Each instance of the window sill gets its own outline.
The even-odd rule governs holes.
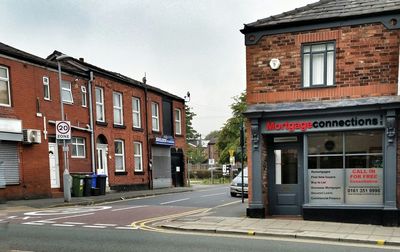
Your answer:
[[[109,124],[106,122],[96,121],[96,125],[101,126],[105,126],[105,127]]]
[[[46,101],[51,102],[52,101],[49,97],[49,99],[43,98],[45,102]]]
[[[329,88],[333,88],[337,87],[335,84],[333,85],[328,85],[330,86],[326,85],[318,85],[307,87],[302,87],[299,89],[303,90],[314,89]]]
[[[124,125],[113,124],[113,127],[116,128],[122,129],[126,129],[126,126]]]
[[[124,171],[117,171],[119,172],[114,172],[114,175],[117,176],[124,176],[128,174],[128,172]]]
[[[74,105],[74,103],[72,102],[63,101],[63,104],[66,105]]]
[[[180,138],[184,136],[181,134],[176,134],[173,136],[178,137]]]
[[[142,128],[137,128],[133,127],[132,129],[135,131],[142,132],[144,132],[144,129]]]
[[[144,171],[134,171],[134,175],[144,175],[145,174]]]
[[[80,156],[71,156],[72,159],[86,159],[86,157]]]

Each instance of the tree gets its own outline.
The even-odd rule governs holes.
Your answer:
[[[220,133],[220,132],[219,130],[216,130],[212,131],[203,139],[208,140],[217,139]]]
[[[228,119],[224,126],[221,130],[217,142],[217,146],[220,156],[220,163],[229,163],[229,150],[234,150],[236,160],[240,160],[241,155],[240,144],[240,127],[244,121],[244,117],[242,113],[246,110],[246,93],[244,92],[237,96],[233,97],[234,103],[230,105],[232,112],[232,117]],[[244,152],[244,157],[246,160],[246,156]]]
[[[192,113],[192,108],[191,108],[185,104],[185,112],[186,118],[185,116],[186,122],[186,140],[193,140],[198,138],[199,137],[199,133],[193,128],[192,122],[193,118],[197,115],[193,112]]]
[[[191,147],[193,146],[188,146],[188,157],[190,158],[190,162],[193,164],[199,164],[204,163],[207,159],[207,157],[205,153],[203,148],[201,146]]]

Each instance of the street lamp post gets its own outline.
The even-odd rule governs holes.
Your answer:
[[[63,177],[64,201],[66,202],[70,202],[71,200],[71,177],[69,173],[69,169],[68,154],[69,149],[65,139],[63,139],[64,168]],[[58,65],[58,72],[59,82],[60,94],[61,116],[61,120],[64,121],[65,119],[64,113],[64,109],[62,95],[62,81],[61,66],[60,61],[71,57],[63,54],[57,57],[56,56],[56,60]]]

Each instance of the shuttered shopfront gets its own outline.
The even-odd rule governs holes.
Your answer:
[[[19,184],[19,178],[20,180],[19,171],[19,163],[17,142],[0,141],[0,158],[1,156],[0,163],[0,187],[4,187],[7,185],[12,185]]]

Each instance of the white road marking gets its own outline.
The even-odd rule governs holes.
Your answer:
[[[13,219],[17,217],[18,216],[9,216],[6,218],[11,219]]]
[[[91,212],[105,210],[112,208],[111,206],[94,206],[92,207],[78,207],[64,208],[55,210],[51,209],[52,210],[47,210],[31,212],[24,213],[24,215],[45,216],[52,215],[56,215],[75,214],[89,212]]]
[[[141,205],[139,206],[135,206],[123,208],[110,210],[113,212],[116,211],[120,211],[125,210],[139,208],[144,207],[148,207],[145,205]]]
[[[164,205],[168,204],[182,201],[188,200],[191,198],[186,198],[182,199],[171,201],[160,203],[160,205]]]
[[[98,228],[99,229],[106,228],[106,226],[98,226],[90,225],[86,225],[82,227],[91,228]]]
[[[65,227],[73,227],[76,225],[64,224],[52,224],[52,226]]]
[[[115,227],[115,229],[130,230],[135,230],[139,228],[137,227],[132,227],[128,226],[130,227]]]
[[[77,215],[67,216],[61,217],[44,220],[46,221],[50,221],[62,219],[69,218],[80,217],[89,215],[93,215],[95,213],[89,213],[85,214]]]
[[[100,226],[113,227],[117,226],[117,224],[95,224],[93,225]]]
[[[206,197],[210,197],[220,195],[224,195],[227,193],[223,192],[225,193],[219,193],[206,195],[200,196],[201,198]]]
[[[50,224],[56,223],[53,221],[39,220],[41,221],[34,221],[36,222]]]
[[[64,224],[77,225],[83,225],[87,223],[75,222],[64,222]]]
[[[21,224],[25,225],[44,225],[44,223],[29,222],[28,222],[24,223]]]

